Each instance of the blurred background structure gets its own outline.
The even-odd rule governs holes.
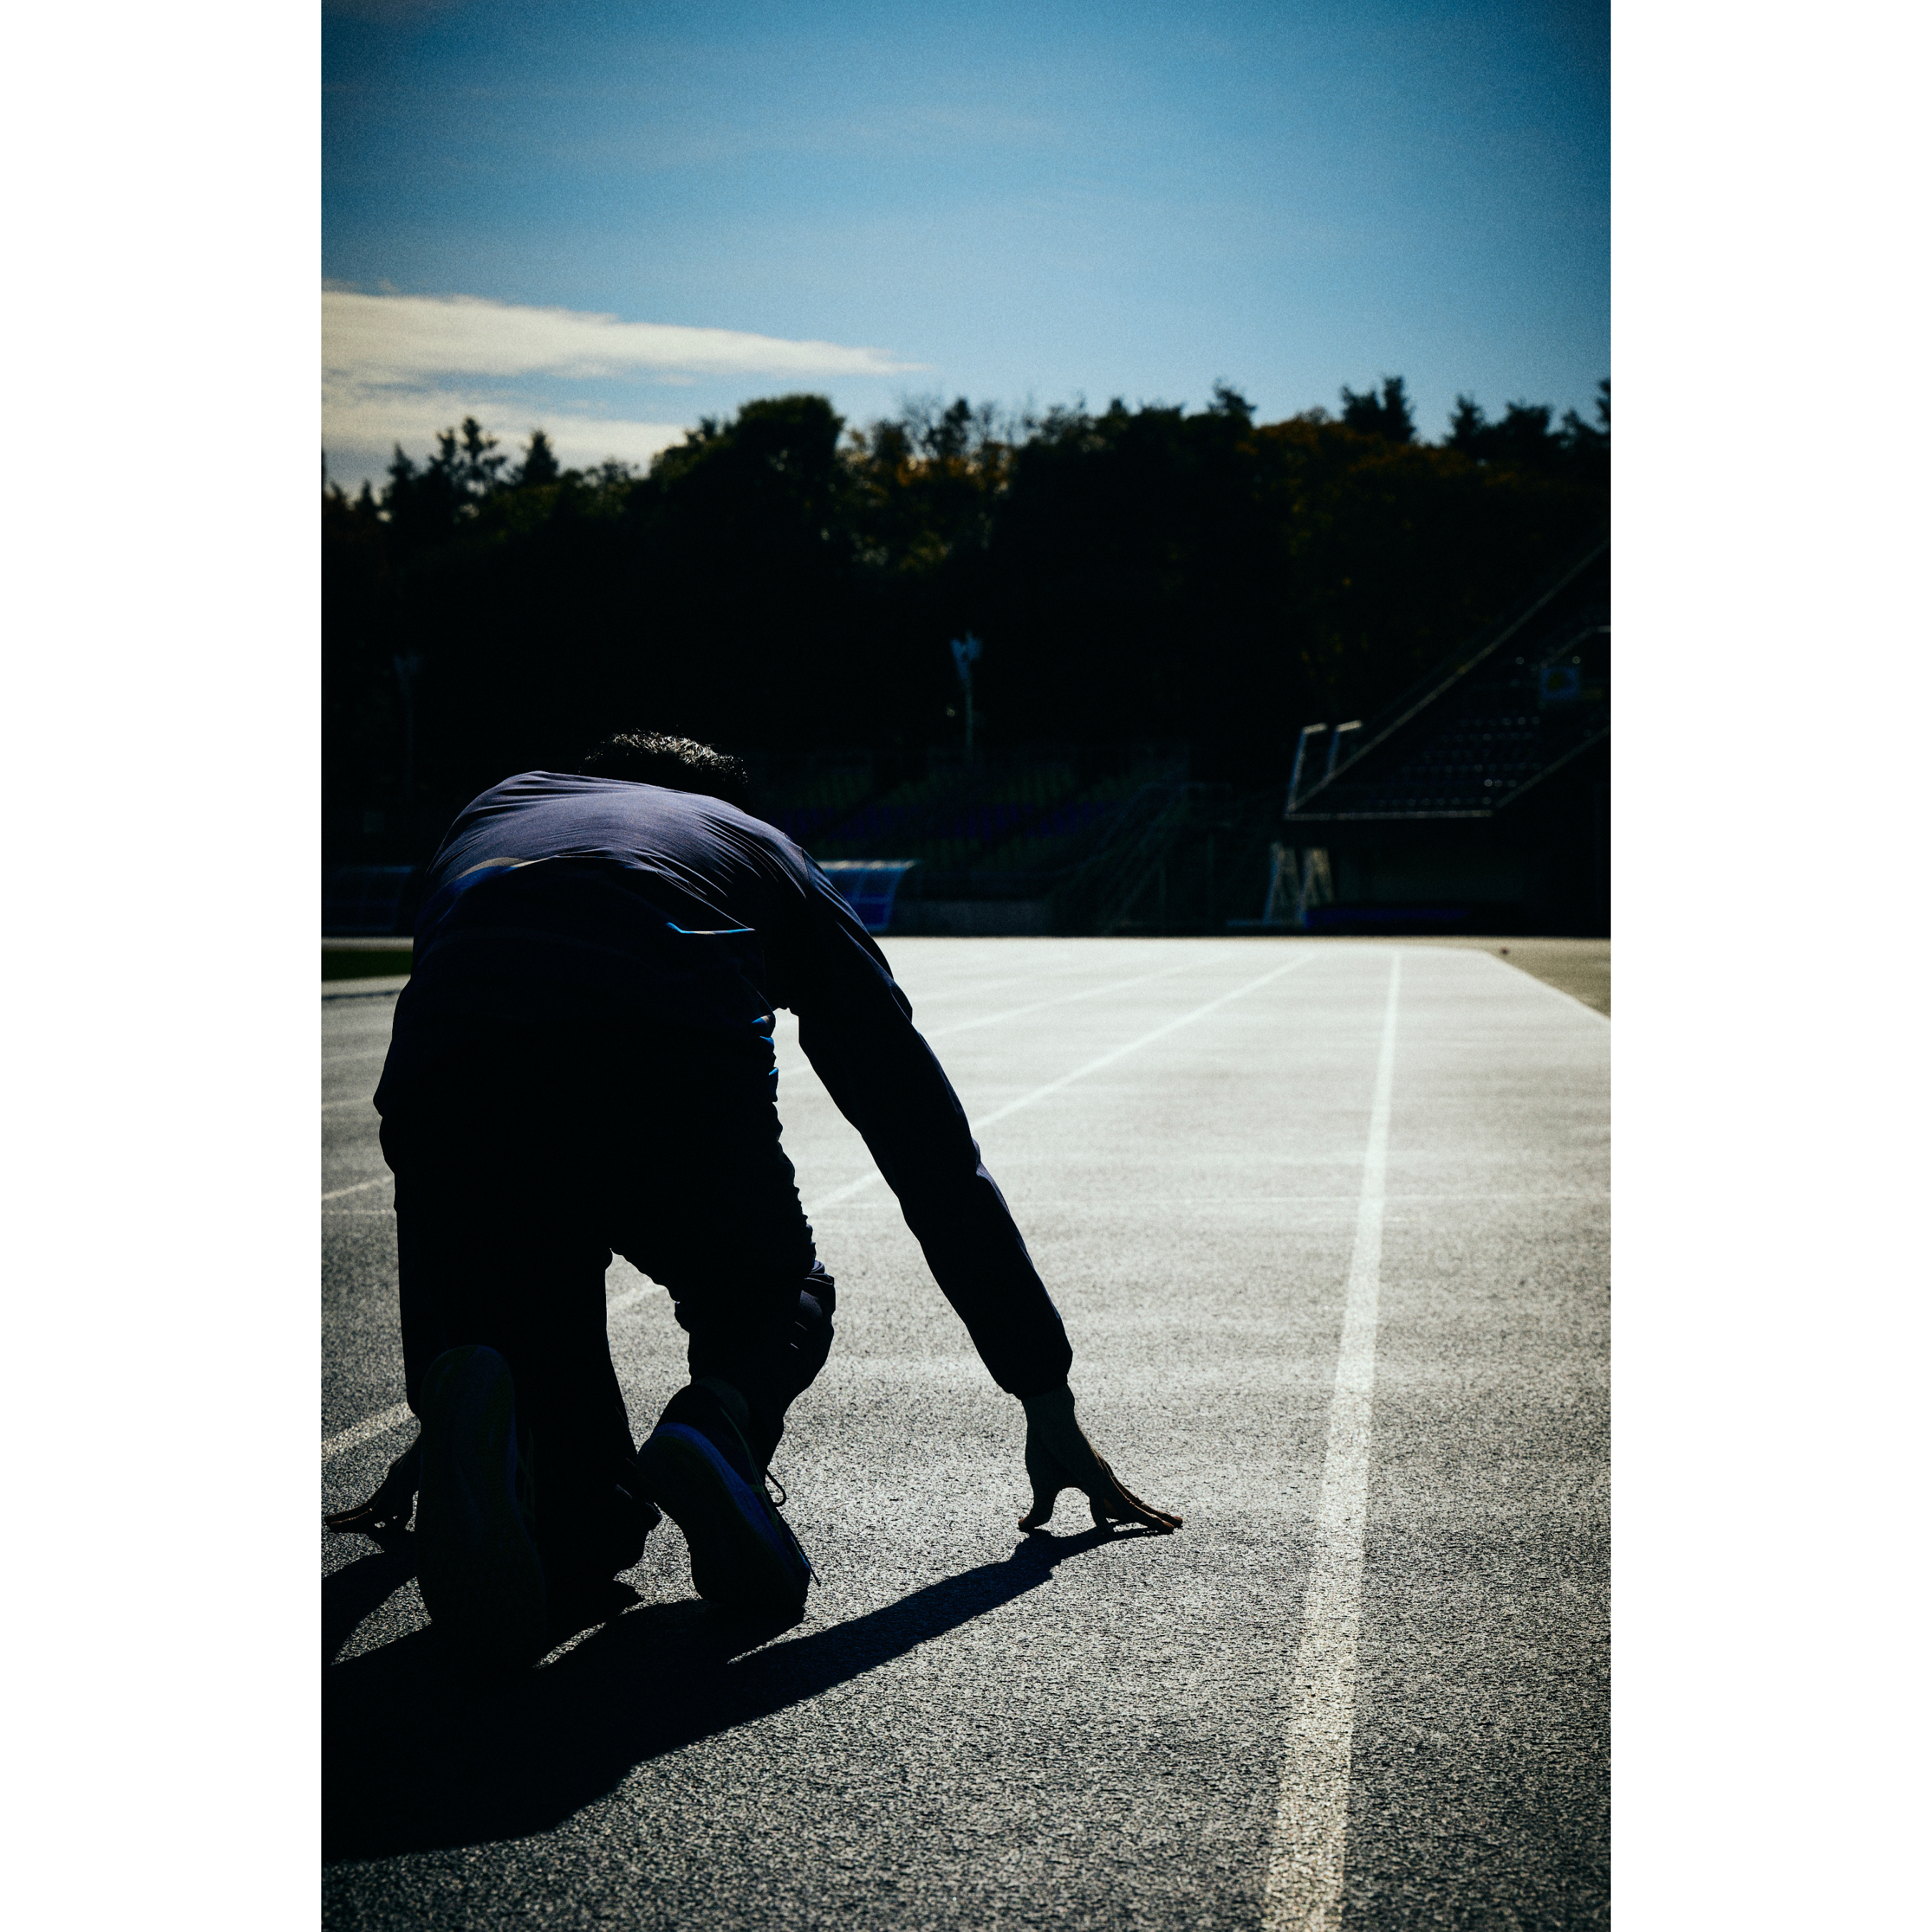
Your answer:
[[[618,9],[584,0],[324,0],[322,347],[326,926],[374,945],[410,923],[416,874],[464,802],[514,771],[566,765],[615,728],[681,731],[743,755],[758,777],[759,806],[847,881],[869,922],[896,933],[1602,931],[1607,564],[1573,573],[1609,520],[1609,25],[1604,0],[1482,8],[1199,0],[1184,7],[876,4],[685,0]]]
[[[1372,719],[1305,729],[1272,858],[1265,920],[1304,931],[1448,931],[1601,934],[1610,932],[1610,538],[1600,533],[1514,609]],[[1305,754],[1310,742],[1323,746],[1319,776]]]
[[[1494,424],[1466,397],[1440,442],[1420,440],[1400,377],[1270,424],[1226,384],[1205,410],[1065,410],[1012,420],[989,406],[913,398],[896,418],[848,427],[820,395],[784,395],[705,421],[649,466],[564,470],[540,431],[512,458],[472,418],[418,463],[398,450],[382,490],[325,489],[326,933],[406,932],[417,873],[464,802],[516,770],[569,767],[588,743],[616,728],[670,729],[720,744],[751,765],[759,812],[838,871],[876,930],[938,934],[1261,931],[1607,932],[1610,395],[1604,384],[1595,423],[1518,403]]]

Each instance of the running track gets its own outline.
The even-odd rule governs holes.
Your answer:
[[[640,1600],[522,1679],[484,1690],[444,1669],[424,1628],[406,1548],[325,1538],[325,1923],[332,1927],[1568,1927],[1607,1924],[1607,1022],[1480,952],[1286,940],[907,940],[886,945],[1070,1327],[1082,1420],[1131,1486],[1187,1518],[1179,1535],[1095,1537],[1068,1496],[1048,1538],[1022,1538],[1021,1412],[986,1377],[867,1159],[782,1027],[780,1105],[802,1191],[841,1294],[833,1361],[796,1411],[776,1468],[821,1579],[802,1624],[762,1639],[713,1627],[667,1522],[628,1579]],[[394,1225],[370,1106],[394,995],[337,982],[323,998],[324,1508],[355,1500],[406,1442],[394,1325]],[[660,1292],[620,1262],[610,1275],[613,1349],[639,1431],[681,1378],[681,1337]]]

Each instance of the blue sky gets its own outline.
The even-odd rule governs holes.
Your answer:
[[[1350,4],[872,4],[751,0],[326,0],[324,20],[324,438],[334,476],[351,484],[381,467],[394,440],[420,455],[434,430],[471,409],[509,446],[542,422],[572,460],[645,458],[688,424],[757,395],[814,388],[862,422],[920,392],[1040,406],[1081,398],[1200,405],[1224,378],[1273,420],[1395,373],[1406,376],[1424,434],[1439,436],[1458,391],[1472,391],[1494,415],[1516,398],[1590,412],[1609,362],[1609,20],[1605,4],[1348,0]]]

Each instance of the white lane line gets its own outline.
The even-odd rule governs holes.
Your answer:
[[[393,1179],[392,1174],[386,1172],[381,1175],[325,1193],[320,1198],[324,1204],[365,1190],[389,1182]]]
[[[1286,974],[1311,964],[1318,955],[1307,952],[1184,1015],[1176,1017],[1067,1074],[978,1118],[977,1126],[988,1126],[1058,1093],[1094,1072],[1188,1025]]]
[[[1025,1006],[956,1023],[926,1036],[928,1040],[950,1038],[964,1032],[1028,1016],[1047,1009],[1166,979],[1194,969],[1199,963],[1198,954],[1190,954],[1180,964],[1036,1001]]]
[[[1024,974],[1006,975],[978,982],[960,983],[928,990],[918,994],[914,1001],[916,1008],[980,996],[1008,986],[1036,981],[1044,974],[1052,971],[1056,964],[1066,962],[1042,960],[1036,963],[1034,970]],[[902,979],[898,982],[913,998],[912,988]]]
[[[1292,1678],[1293,1698],[1264,1904],[1263,1932],[1340,1932],[1348,1801],[1390,1102],[1402,954],[1393,953],[1316,1523],[1316,1545]]]
[[[1319,955],[1310,950],[1182,1016],[1175,1018],[1073,1070],[986,1114],[973,1118],[970,1125],[976,1138],[986,1128],[1058,1093],[1079,1081],[1288,973],[1312,963]],[[882,1178],[875,1168],[850,1182],[815,1198],[806,1211],[809,1219],[825,1208],[853,1197]]]
[[[1149,973],[1050,998],[1023,1006],[957,1023],[922,1035],[929,1044],[972,1030],[1028,1016],[1053,1006],[1072,1003],[1166,978],[1192,970],[1199,962],[1198,954],[1192,954],[1180,963]],[[813,1076],[814,1072],[808,1061],[802,1060],[778,1069],[781,1080]]]
[[[1066,1088],[1084,1077],[1194,1022],[1286,974],[1312,962],[1317,956],[1311,951],[1181,1016],[982,1117],[978,1126],[990,1124]],[[322,1449],[323,1460],[399,1425],[411,1413],[404,1404],[325,1441]],[[853,1196],[880,1178],[875,1169],[814,1202],[808,1214]],[[649,1286],[639,1286],[622,1292],[607,1303],[607,1318],[642,1304],[652,1293]],[[322,1196],[325,1202],[380,1184],[392,1177],[385,1174]],[[1186,969],[1184,964],[1144,978],[1165,977]]]
[[[323,1440],[321,1447],[321,1461],[325,1463],[341,1454],[400,1426],[412,1418],[412,1411],[403,1402]],[[629,1311],[649,1299],[653,1292],[648,1285],[640,1285],[620,1293],[607,1303],[607,1316]]]
[[[1017,958],[1026,960],[1026,970],[976,979],[968,976],[929,982],[923,991],[916,990],[913,980],[920,976],[916,969],[910,978],[900,976],[896,968],[894,977],[914,1001],[916,1012],[938,1003],[980,998],[1006,986],[1024,984],[1039,985],[1044,980],[1070,972],[1092,970],[1090,961],[1084,957],[1081,949],[1090,942],[1079,941],[1016,955],[1001,964],[1011,964]],[[1150,951],[1172,951],[1172,941],[1125,941],[1122,957],[1132,956],[1124,948],[1137,948],[1142,957]]]
[[[362,1422],[323,1440],[321,1447],[321,1460],[325,1464],[337,1456],[398,1427],[411,1418],[412,1412],[404,1402],[369,1418]]]
[[[1324,1210],[1346,1207],[1351,1218],[1360,1201],[1358,1191],[1342,1195],[1190,1195],[1164,1196],[1141,1194],[1111,1197],[1094,1192],[1065,1198],[1028,1193],[1028,1212],[1048,1210],[1088,1210],[1091,1215],[1128,1214],[1142,1210],[1198,1209],[1206,1214],[1248,1208],[1270,1210],[1304,1207]],[[1606,1188],[1584,1190],[1481,1190],[1464,1192],[1390,1192],[1387,1202],[1426,1208],[1468,1203],[1608,1203],[1612,1191]],[[882,1210],[893,1204],[880,1202]]]
[[[928,1042],[950,1037],[960,1033],[1030,1015],[1053,1006],[1096,997],[1162,979],[1190,969],[1198,962],[1198,955],[1192,955],[1180,964],[1044,1000],[1023,1006],[958,1023],[926,1034]],[[387,1044],[378,1049],[354,1052],[325,1049],[325,1068],[387,1055]],[[780,1068],[781,1078],[789,1078],[794,1082],[814,1074],[808,1062],[802,1060]],[[374,1103],[361,1096],[322,1102],[322,1111]],[[928,995],[924,1004],[994,989],[991,987],[962,989],[958,994]],[[1016,979],[994,982],[995,986],[1018,982]]]

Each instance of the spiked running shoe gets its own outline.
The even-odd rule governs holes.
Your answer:
[[[509,1667],[528,1664],[542,1653],[546,1622],[545,1577],[533,1537],[534,1501],[530,1459],[519,1454],[512,1377],[504,1358],[488,1347],[465,1345],[439,1356],[424,1378],[422,1439],[422,1460],[416,1520],[418,1580],[431,1625],[461,1654],[478,1664]]]
[[[700,1597],[722,1608],[754,1612],[796,1612],[802,1610],[812,1571],[809,1562],[765,1492],[764,1478],[743,1436],[716,1394],[694,1384],[674,1396],[638,1456],[645,1485],[655,1500],[679,1524],[689,1548],[694,1585]]]

